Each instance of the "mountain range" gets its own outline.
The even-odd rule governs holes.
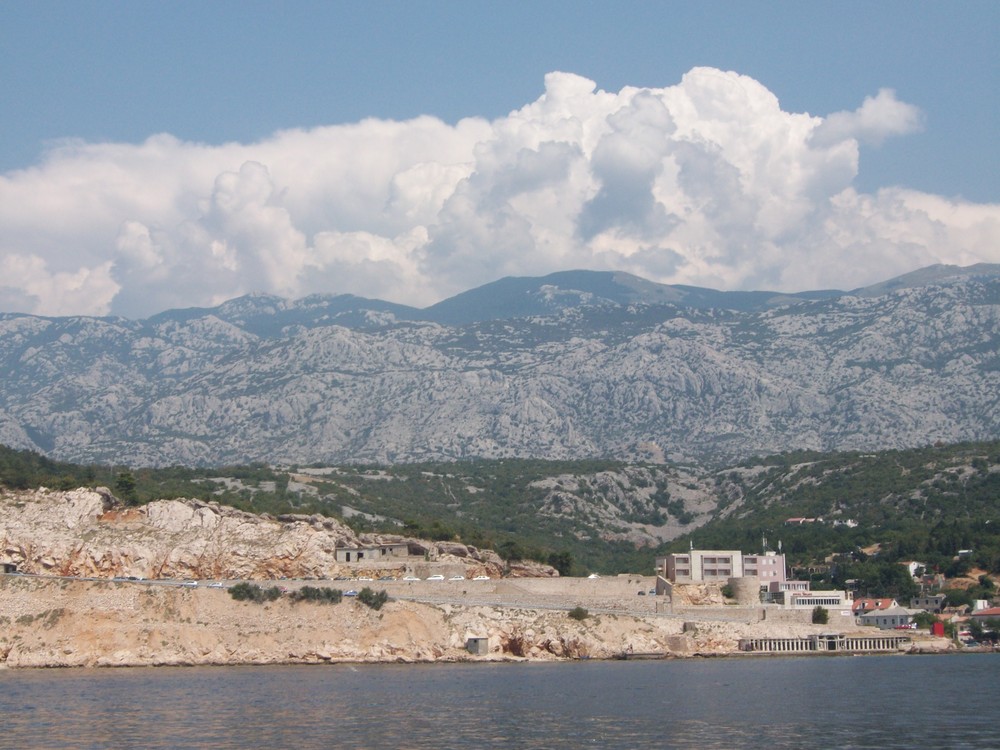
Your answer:
[[[0,443],[76,462],[148,465],[395,463],[483,458],[602,458],[711,465],[788,450],[870,450],[997,438],[1000,429],[1000,264],[965,267],[933,266],[865,289],[798,293],[732,292],[655,283],[620,272],[569,271],[538,278],[506,278],[421,309],[347,295],[317,295],[293,301],[256,293],[213,307],[168,311],[144,320],[86,317],[50,318],[12,313],[0,314]]]

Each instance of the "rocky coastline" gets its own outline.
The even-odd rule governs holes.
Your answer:
[[[105,491],[0,493],[0,555],[18,573],[0,575],[0,668],[279,664],[608,659],[631,653],[665,657],[738,655],[740,638],[800,638],[825,630],[798,617],[761,619],[758,611],[704,605],[679,615],[663,610],[663,597],[647,595],[650,577],[618,576],[596,580],[559,578],[547,565],[503,570],[494,553],[460,545],[408,541],[423,553],[369,567],[339,563],[336,547],[386,542],[359,537],[335,520],[318,517],[266,518],[197,501],[160,501],[141,508],[123,508]],[[378,611],[351,597],[333,605],[293,600],[289,595],[263,604],[234,600],[224,588],[184,585],[184,578],[256,580],[266,585],[303,585],[282,578],[378,577],[384,572],[397,579],[391,582],[317,582],[312,585],[342,588],[370,586],[386,592],[389,601]],[[457,581],[412,583],[399,580],[407,569],[422,574],[446,570]],[[942,639],[917,639],[913,648],[938,651],[951,645]],[[466,647],[470,639],[482,639],[484,652],[474,655]],[[585,618],[570,617],[574,605],[589,611]]]
[[[290,601],[288,597],[264,604],[234,601],[225,590],[147,583],[52,579],[10,575],[0,578],[0,668],[310,664],[344,662],[432,662],[591,659],[611,659],[629,653],[679,657],[736,655],[741,637],[800,637],[822,630],[809,624],[695,620],[689,618],[597,613],[576,621],[566,611],[516,607],[426,603],[396,599],[377,611],[349,598],[334,606]],[[466,647],[470,638],[487,638],[488,653],[472,656]],[[934,650],[948,646],[926,642],[922,648]]]

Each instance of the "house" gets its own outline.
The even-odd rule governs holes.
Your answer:
[[[388,558],[409,557],[409,548],[407,543],[389,543],[391,544],[371,545],[352,547],[337,547],[335,551],[336,561],[347,563],[378,561]]]
[[[856,599],[852,607],[852,610],[855,616],[859,617],[871,612],[877,611],[881,611],[900,606],[895,599],[887,598],[863,598]]]
[[[917,579],[927,567],[925,563],[914,561],[901,561],[899,564],[907,568],[911,578]]]
[[[939,613],[943,611],[947,597],[943,594],[934,594],[915,597],[911,598],[909,606],[913,609],[920,609],[928,612]]]
[[[991,607],[993,608],[984,609],[973,612],[970,616],[970,619],[984,624],[988,620],[1000,620],[1000,607]]]
[[[882,629],[891,629],[901,627],[908,627],[913,621],[912,613],[908,610],[898,605],[895,605],[888,608],[872,610],[858,618],[861,625],[872,626]]]
[[[477,655],[489,655],[489,641],[488,637],[473,637],[469,637],[466,642],[466,649],[470,654]]]

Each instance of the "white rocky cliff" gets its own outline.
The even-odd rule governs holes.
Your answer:
[[[439,564],[448,563],[471,574],[499,574],[504,564],[494,552],[456,543],[438,543],[393,536],[359,536],[337,520],[319,516],[259,516],[209,502],[190,500],[160,500],[141,507],[124,507],[106,490],[0,492],[0,558],[17,566],[19,572],[69,576],[218,579],[324,578],[350,572],[358,567],[337,563],[337,547],[356,548],[385,542],[411,545],[415,555],[377,563],[386,573],[399,572],[430,559]],[[541,574],[555,573],[544,565]]]

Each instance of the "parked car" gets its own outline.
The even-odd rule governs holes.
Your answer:
[[[224,584],[221,582],[214,582],[210,584],[209,583],[208,588],[218,589],[222,589],[226,588]]]
[[[445,579],[443,575],[441,574],[435,574],[430,576],[425,580],[430,581],[444,581]]]
[[[377,579],[380,581],[392,581],[396,580],[393,576],[387,575],[386,576],[382,576]]]
[[[464,581],[465,577],[462,575],[456,575],[449,578],[450,581]]]
[[[343,596],[348,597],[355,597],[359,594],[358,593],[357,591],[352,589],[345,592],[344,592]]]
[[[490,579],[490,577],[485,575],[481,575],[473,578],[472,580],[477,581],[491,580]]]
[[[192,581],[183,581],[180,585],[184,587],[195,588],[199,585],[197,581],[190,580]]]
[[[408,575],[403,577],[402,581],[417,581],[421,580],[420,578],[412,575]]]

